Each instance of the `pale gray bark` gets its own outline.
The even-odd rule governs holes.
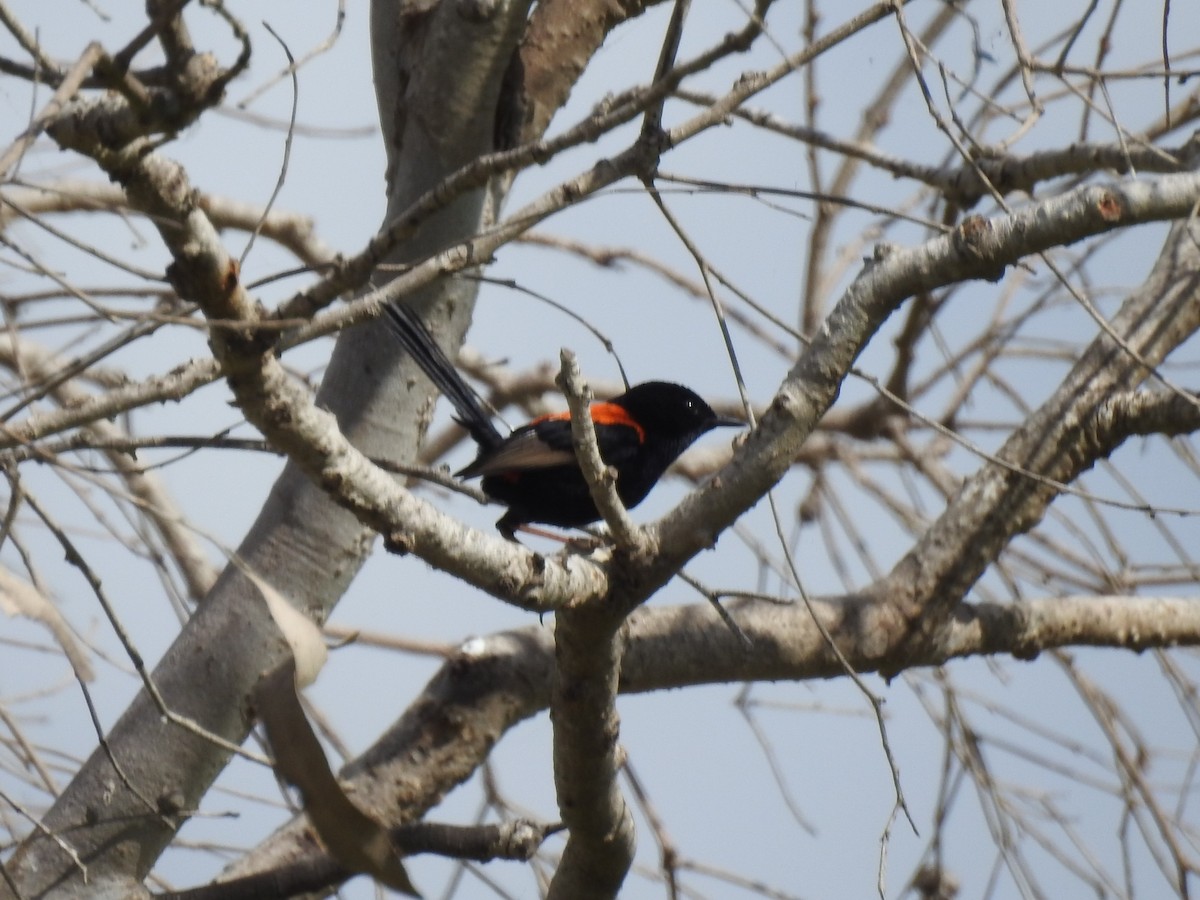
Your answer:
[[[230,757],[225,749],[163,720],[151,700],[143,693],[107,736],[109,747],[140,799],[113,770],[107,755],[98,748],[45,817],[44,826],[68,838],[87,868],[87,879],[54,839],[35,831],[7,866],[23,896],[131,896],[183,820],[176,812],[193,808]],[[470,159],[490,151],[499,83],[527,13],[526,3],[494,3],[483,16],[472,4],[443,3],[430,12],[414,12],[402,4],[375,2],[372,13],[377,88],[389,155],[389,215],[402,209]],[[241,742],[253,721],[246,698],[260,674],[280,659],[284,649],[256,589],[232,565],[226,569],[152,675],[170,709],[229,741]],[[246,564],[309,615],[322,621],[346,589],[374,543],[374,534],[289,462],[238,552]],[[364,453],[405,461],[414,460],[430,392],[410,364],[403,364],[385,331],[366,325],[341,334],[317,401],[336,416],[342,432]],[[388,256],[387,262],[410,262],[479,231],[484,223],[484,191],[476,190],[458,198],[424,224],[418,236]],[[407,300],[446,318],[445,334],[459,339],[470,316],[473,287],[448,279]],[[135,206],[153,205],[140,196],[179,189],[165,182],[125,186]]]

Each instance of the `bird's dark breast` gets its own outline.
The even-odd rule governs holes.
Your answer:
[[[556,466],[545,468],[508,472],[485,476],[481,483],[482,490],[493,499],[508,506],[520,521],[567,527],[577,527],[597,521],[599,516],[581,471],[575,466]],[[623,503],[628,508],[634,507],[644,499],[665,470],[666,466],[618,465],[617,489]]]
[[[581,473],[577,468],[569,466],[557,466],[548,468],[508,472],[485,476],[481,483],[482,490],[491,498],[509,507],[514,518],[520,521],[567,527],[577,527],[597,520],[597,512]]]

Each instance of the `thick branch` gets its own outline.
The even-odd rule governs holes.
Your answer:
[[[619,720],[615,706],[622,645],[622,611],[612,601],[561,610],[556,617],[554,679],[550,705],[554,728],[553,736],[554,776],[560,814],[569,838],[547,895],[550,900],[607,900],[617,895],[634,857],[635,831],[631,813],[620,790],[618,777],[623,755],[619,745]]]
[[[510,727],[550,707],[554,674],[555,636],[549,627],[533,626],[469,642],[446,664],[377,743],[342,772],[355,796],[369,802],[372,813],[390,825],[418,819],[450,790],[470,777]],[[956,658],[1005,654],[1027,660],[1048,649],[1084,645],[1142,651],[1151,647],[1200,646],[1200,600],[1121,596],[1046,598],[1018,604],[963,604],[946,626],[944,640],[913,658],[880,657],[876,649],[889,643],[888,619],[870,613],[870,604],[855,596],[814,600],[816,612],[850,662],[861,672],[944,664]],[[710,684],[839,677],[844,673],[803,604],[733,603],[732,615],[754,644],[751,653],[706,604],[640,608],[625,625],[620,692],[639,693]],[[236,865],[240,873],[272,868],[307,856],[312,851],[302,818],[287,825]]]
[[[1152,219],[1186,217],[1200,195],[1200,174],[1167,175],[1154,182],[1132,182],[1085,188],[989,220],[971,216],[953,233],[904,250],[885,244],[844,294],[781,387],[768,410],[731,463],[711,483],[691,494],[658,524],[661,553],[646,578],[661,584],[693,555],[711,544],[717,535],[770,489],[789,468],[803,442],[836,398],[846,373],[884,320],[908,297],[962,280],[999,278],[1005,268],[1026,256],[1119,227]],[[1200,307],[1194,303],[1168,331],[1176,336],[1189,330],[1188,323]],[[961,592],[923,590],[923,596],[962,597]],[[1178,266],[1179,277],[1187,277],[1187,266]]]
[[[1087,426],[1097,434],[1099,441],[1118,442],[1132,436],[1159,434],[1166,436],[1176,436],[1200,430],[1200,395],[1178,393],[1159,390],[1135,390],[1113,394],[1096,408]]]
[[[1134,430],[1142,413],[1128,402],[1128,393],[1151,374],[1143,364],[1156,365],[1200,326],[1200,252],[1191,220],[1173,227],[1149,280],[1127,299],[1109,327],[1124,343],[1123,347],[1106,332],[1095,339],[1054,394],[1005,442],[997,457],[969,479],[936,522],[877,587],[877,596],[886,597],[912,624],[922,640],[931,638],[974,582],[1016,536],[1034,527],[1063,487],[1108,454]],[[1174,396],[1181,403],[1195,403],[1191,398]]]
[[[552,117],[563,104],[593,56],[614,27],[641,14],[644,8],[654,4],[631,0],[546,0],[537,4],[520,48],[520,60],[524,75],[522,102],[527,131],[540,135],[546,128]]]
[[[485,862],[501,859],[528,861],[537,851],[547,836],[558,830],[558,826],[539,824],[522,818],[494,825],[460,826],[423,822],[398,826],[392,829],[390,837],[398,853],[407,856],[430,853],[452,858]],[[308,856],[275,869],[240,878],[224,880],[194,889],[157,894],[154,900],[260,900],[265,897],[289,897],[330,889],[354,875],[322,849],[314,849]]]
[[[401,78],[397,57],[431,89],[406,96],[407,128],[388,131],[393,187],[389,208],[403,208],[469,159],[491,151],[491,128],[473,127],[447,144],[424,132],[425,117],[457,88],[455,113],[465,123],[490,122],[497,93],[489,78],[507,62],[527,13],[525,5],[488,4],[488,16],[463,19],[471,4],[439,4],[421,34],[382,28],[375,41],[389,41],[375,81],[394,100]],[[145,123],[130,121],[120,99],[78,105],[46,131],[63,145],[94,158],[124,188],[131,207],[151,218],[172,255],[174,283],[184,298],[199,303],[206,316],[255,324],[259,315],[181,168],[145,147],[118,143]],[[146,810],[115,776],[104,754],[94,753],[44,820],[48,828],[68,838],[88,864],[91,882],[84,885],[70,858],[43,832],[31,835],[6,867],[26,897],[37,896],[53,884],[62,896],[96,896],[98,891],[132,894],[176,829],[158,810]],[[228,569],[164,657],[153,676],[171,708],[230,740],[242,740],[250,725],[246,696],[262,668],[278,660],[282,649],[254,588],[237,570]],[[293,464],[288,465],[238,554],[246,566],[269,579],[279,592],[320,621],[327,616],[372,547],[373,536],[356,517],[338,507]],[[318,397],[325,430],[337,419],[341,444],[381,457],[415,460],[427,392],[417,387],[415,367],[399,362],[395,345],[381,329],[361,328],[341,335]],[[142,695],[111,730],[110,745],[134,783],[152,796],[170,797],[173,809],[192,809],[226,762],[227,752],[166,724]],[[483,225],[482,191],[454,201],[388,258],[388,262],[412,262],[478,232]],[[213,330],[213,343],[239,396],[248,400],[258,373],[268,370],[285,383],[278,362],[266,352],[271,342],[252,327],[241,333]],[[460,335],[470,311],[473,287],[450,283],[430,287],[413,302],[453,309],[456,333]],[[399,12],[402,5],[379,1],[375,8]],[[199,76],[206,74],[204,54],[196,55]],[[260,395],[257,409],[272,405],[270,395]]]

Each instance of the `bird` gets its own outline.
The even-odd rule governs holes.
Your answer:
[[[540,416],[504,435],[498,430],[484,401],[461,375],[411,308],[392,303],[384,305],[384,317],[392,334],[454,408],[456,418],[478,446],[477,457],[454,475],[463,479],[481,478],[481,489],[488,498],[508,508],[495,527],[507,540],[516,541],[515,532],[533,524],[577,529],[601,519],[575,455],[569,410]],[[613,399],[593,402],[590,406],[600,457],[616,474],[616,492],[626,508],[633,508],[644,499],[673,462],[698,438],[717,427],[745,427],[740,419],[718,415],[698,394],[686,387],[666,381],[649,381],[635,385]]]

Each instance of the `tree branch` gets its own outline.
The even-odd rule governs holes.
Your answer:
[[[1126,439],[1137,416],[1123,418],[1102,404],[1114,397],[1123,397],[1151,374],[1142,364],[1158,365],[1168,352],[1200,328],[1200,305],[1194,301],[1200,286],[1200,253],[1191,219],[1174,225],[1149,280],[1126,300],[1110,326],[1125,342],[1122,347],[1106,332],[1097,337],[1052,396],[1011,435],[995,458],[968,480],[940,516],[885,579],[872,588],[908,621],[915,642],[931,638],[974,582],[1016,536],[1034,527],[1063,487]],[[1132,348],[1142,363],[1123,348]]]
[[[637,527],[624,507],[617,492],[616,481],[600,454],[590,409],[592,393],[581,374],[574,354],[565,349],[561,353],[562,368],[558,380],[571,412],[571,429],[575,454],[586,481],[594,503],[608,527],[618,547],[634,553],[643,544]]]
[[[603,900],[617,896],[633,859],[635,844],[634,822],[617,780],[625,752],[619,747],[619,718],[615,707],[623,641],[620,632],[624,616],[620,604],[609,599],[560,610],[556,617],[554,680],[549,704],[554,727],[553,748],[555,786],[560,815],[568,833],[568,841],[547,893],[548,900]]]
[[[173,259],[174,282],[183,296],[198,303],[208,317],[246,323],[241,333],[214,328],[211,341],[235,390],[251,410],[273,406],[271,396],[254,390],[288,383],[277,360],[268,353],[274,337],[256,332],[262,314],[240,285],[236,269],[192,191],[185,173],[142,142],[119,143],[148,126],[130,114],[123,96],[77,104],[46,130],[60,144],[92,157],[124,187],[129,204],[154,222]],[[148,816],[116,779],[104,755],[93,753],[44,819],[50,833],[67,834],[88,867],[90,882],[84,886],[69,857],[42,832],[30,835],[5,865],[23,894],[34,895],[51,885],[64,896],[93,896],[100,890],[132,893],[174,833],[161,816]],[[251,725],[245,698],[263,668],[278,660],[282,649],[253,585],[236,569],[227,569],[152,675],[171,709],[229,740],[242,740]],[[324,620],[372,547],[373,537],[354,516],[337,507],[295,464],[288,464],[238,553],[241,560],[312,617]],[[341,335],[319,393],[320,415],[308,421],[326,432],[338,416],[340,446],[349,446],[343,432],[363,454],[415,460],[427,394],[416,385],[416,366],[399,361],[396,345],[382,329],[364,328]],[[395,61],[420,69],[430,84],[459,89],[456,112],[465,123],[491,122],[497,91],[489,78],[506,64],[528,12],[522,4],[489,4],[489,18],[463,19],[461,4],[440,4],[421,36],[377,22],[376,43],[388,42],[376,80],[385,95],[403,80]],[[110,746],[134,784],[171,798],[175,809],[192,809],[229,758],[225,750],[166,724],[141,694],[111,731]],[[408,129],[388,135],[387,147],[396,178],[389,207],[402,209],[468,160],[491,150],[491,128],[475,128],[447,145],[422,132],[423,114],[447,100],[445,89],[408,97]],[[452,203],[387,260],[396,264],[422,258],[479,231],[484,223],[481,192]],[[445,282],[426,291],[413,302],[452,308],[459,335],[470,312],[474,286]],[[196,54],[194,87],[223,86],[220,74],[206,69],[206,55]],[[170,121],[182,125],[195,110],[180,108]],[[376,11],[399,10],[402,5],[376,0]],[[393,489],[392,479],[379,473],[377,482]],[[266,370],[276,380],[256,378]]]
[[[347,787],[386,825],[417,819],[457,785],[467,780],[510,728],[550,707],[556,654],[553,629],[533,626],[471,641],[447,661],[391,728],[368,750],[341,772]],[[961,604],[944,628],[944,639],[913,657],[880,657],[877,648],[888,644],[887,622],[863,614],[869,603],[858,595],[813,599],[817,613],[851,663],[861,672],[894,671],[900,666],[941,666],[955,659],[1004,654],[1028,660],[1045,651],[1078,644],[1141,651],[1154,647],[1200,646],[1200,601],[1193,598],[1143,597],[1122,595],[1046,598],[1011,604]],[[840,677],[844,672],[803,605],[745,601],[731,603],[731,614],[754,643],[751,653],[706,604],[639,608],[627,620],[620,671],[620,693],[635,694],[701,685]],[[273,868],[311,853],[303,816],[289,823],[231,868],[231,874]]]

